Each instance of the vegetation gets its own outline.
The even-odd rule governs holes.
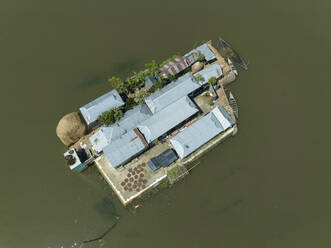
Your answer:
[[[167,64],[171,61],[177,58],[179,56],[177,55],[172,55],[171,57],[162,62],[159,66],[161,67]]]
[[[132,109],[133,107],[137,105],[136,101],[132,98],[130,97],[128,97],[125,102],[125,111]]]
[[[202,62],[205,61],[205,55],[201,54],[198,56],[198,61]]]
[[[128,90],[123,81],[123,80],[114,76],[108,79],[108,82],[110,82],[112,87],[112,88],[117,90],[120,93],[128,93]]]
[[[212,99],[211,98],[208,102],[209,105],[213,105],[214,104]]]
[[[123,116],[123,112],[121,108],[119,106],[118,108],[114,108],[110,110],[103,112],[98,118],[98,120],[99,124],[104,125],[110,125],[117,121],[118,120]]]
[[[146,68],[150,76],[154,76],[155,73],[159,73],[159,69],[160,65],[155,62],[157,61],[153,60],[149,63],[145,64],[145,68]]]
[[[167,75],[168,79],[170,82],[176,80],[176,76],[173,75],[169,73]]]
[[[194,76],[195,78],[198,82],[202,81],[202,75],[201,74],[197,74]]]
[[[155,81],[153,85],[149,90],[149,93],[153,93],[158,90],[162,88],[163,88],[164,84],[164,82],[162,81]]]
[[[139,103],[137,104],[141,104],[143,103],[145,98],[149,95],[147,91],[143,90],[139,92],[135,98],[135,102]]]
[[[179,173],[179,169],[178,165],[175,165],[174,167],[169,170],[168,171],[167,173],[169,177],[174,177],[175,176]]]
[[[216,77],[212,77],[207,81],[213,85],[215,85],[217,82],[217,78]]]
[[[159,143],[159,141],[157,139],[153,141],[153,143],[154,145],[158,145]]]

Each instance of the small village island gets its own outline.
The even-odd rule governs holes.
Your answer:
[[[233,63],[241,65],[244,69],[248,69],[240,57],[224,40],[220,39],[218,47],[212,45],[211,41],[204,43],[184,55],[174,55],[160,64],[153,61],[145,65],[145,69],[132,75],[125,80],[115,77],[109,79],[112,90],[80,108],[78,112],[74,112],[66,115],[59,121],[56,131],[59,138],[69,149],[63,154],[70,169],[79,172],[83,171],[89,166],[94,164],[100,173],[116,194],[124,206],[145,195],[162,184],[170,185],[187,175],[192,168],[196,165],[193,161],[228,137],[236,134],[238,130],[237,124],[238,112],[237,104],[231,92],[226,93],[225,87],[236,79],[238,73]]]

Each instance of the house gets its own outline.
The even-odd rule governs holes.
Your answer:
[[[148,74],[145,78],[144,84],[146,88],[147,89],[149,90],[153,85],[155,83],[156,79],[153,77],[149,75]]]
[[[178,57],[174,59],[168,63],[160,67],[160,73],[164,78],[168,78],[168,74],[174,75],[174,76],[183,71],[188,67],[188,65],[183,57],[179,56]]]
[[[150,159],[147,163],[148,167],[153,171],[154,171],[162,167],[164,168],[168,166],[172,163],[178,158],[175,152],[171,149],[167,149],[167,150],[163,152],[157,156]]]
[[[118,139],[112,142],[103,149],[105,156],[110,164],[115,168],[119,167],[119,166],[124,164],[130,160],[134,157],[138,155],[148,148],[148,145],[144,138],[141,134],[138,129],[134,129],[129,131]]]
[[[89,140],[93,147],[93,149],[99,153],[102,152],[103,148],[110,144],[112,142],[118,139],[123,135],[134,129],[140,123],[149,118],[152,114],[146,104],[136,105],[133,109],[127,111],[121,119],[115,123],[109,126],[103,126],[94,134],[89,138]]]
[[[190,66],[196,62],[196,60],[197,62],[200,54],[200,52],[198,50],[194,49],[184,55],[183,57],[188,65],[189,66]]]
[[[210,49],[206,43],[198,47],[195,49],[205,56],[205,58],[207,62],[211,62],[215,60],[216,60],[216,56],[215,55]]]
[[[186,157],[198,149],[206,143],[218,135],[234,125],[235,123],[230,116],[222,106],[218,106],[205,116],[188,127],[169,140],[178,155],[182,159]]]
[[[137,126],[140,131],[144,136],[147,142],[150,143],[152,142],[183,122],[187,119],[199,112],[198,108],[192,101],[188,96],[183,96],[183,97],[169,105],[153,115]]]
[[[150,111],[154,114],[167,106],[172,103],[183,97],[188,95],[196,90],[201,87],[195,80],[191,73],[186,73],[175,81],[167,85],[160,90],[152,94],[145,99],[145,104],[149,107]]]
[[[97,122],[99,116],[104,112],[109,110],[113,108],[120,107],[124,105],[124,103],[118,92],[115,90],[111,90],[111,91],[101,96],[96,99],[85,105],[79,109],[84,119],[87,124],[88,125],[93,128],[97,127],[98,123]]]
[[[202,85],[203,85],[207,83],[210,78],[215,77],[218,79],[222,77],[223,75],[222,69],[220,65],[216,63],[211,65],[210,65],[206,67],[200,71],[196,73],[193,74],[193,76],[201,75],[201,79],[197,82]]]

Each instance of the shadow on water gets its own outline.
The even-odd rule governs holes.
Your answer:
[[[115,220],[118,218],[116,208],[113,202],[110,198],[106,197],[104,197],[104,198],[97,202],[96,203],[94,206],[94,207],[98,213],[103,219],[110,220]]]
[[[104,72],[100,75],[89,75],[87,76],[80,82],[73,84],[73,88],[76,90],[80,90],[82,91],[87,89],[88,88],[108,83],[108,78],[115,76],[124,79],[129,76],[132,72],[138,68],[143,66],[143,61],[140,59],[131,59],[133,60],[122,62],[117,62],[111,65],[111,69],[109,71],[105,72]]]

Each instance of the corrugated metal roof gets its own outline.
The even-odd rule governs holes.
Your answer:
[[[208,114],[188,127],[178,134],[171,139],[170,141],[180,158],[184,158],[186,157],[220,133],[232,126],[234,122],[225,109],[221,106],[214,109]]]
[[[206,43],[196,48],[196,50],[197,50],[202,54],[204,55],[206,60],[208,61],[212,60],[216,58],[214,54],[209,48],[207,44]]]
[[[96,99],[85,105],[79,109],[87,124],[89,125],[95,122],[98,118],[100,114],[113,108],[122,106],[125,104],[124,103],[122,99],[116,90],[113,90],[101,96]]]
[[[194,76],[198,75],[198,74],[202,76],[201,80],[198,82],[202,85],[208,82],[209,79],[213,77],[220,78],[223,74],[222,69],[220,65],[215,63],[216,64],[213,64],[194,74],[193,74]]]
[[[152,87],[155,81],[155,78],[149,75],[148,74],[145,78],[145,79],[144,83],[146,88],[149,89]]]
[[[188,96],[185,96],[169,105],[149,118],[145,121],[141,123],[138,127],[142,134],[144,135],[147,142],[150,143],[164,134],[185,120],[199,111],[197,107],[191,100]]]
[[[170,74],[175,75],[184,70],[188,67],[188,65],[184,59],[183,57],[179,56],[177,58],[173,60],[161,67],[160,68],[160,74],[165,78],[167,78],[167,75]]]
[[[200,54],[200,52],[198,50],[194,49],[192,50],[191,51],[187,53],[183,56],[186,62],[189,66],[196,62],[197,61]]]
[[[145,149],[145,146],[143,142],[136,133],[132,130],[127,133],[123,135],[118,139],[112,142],[103,149],[103,151],[107,159],[111,165],[115,168],[121,165],[127,161],[134,156],[141,152]]]
[[[168,105],[189,94],[195,90],[201,87],[195,80],[190,72],[182,76],[175,81],[167,85],[160,90],[152,94],[144,100],[145,102],[153,114],[159,111],[168,106]]]
[[[132,109],[127,111],[121,119],[116,123],[110,126],[103,126],[93,135],[89,139],[93,147],[97,152],[101,152],[103,148],[126,133],[133,129],[140,123],[149,118],[152,114],[146,104],[143,104],[136,106]]]

